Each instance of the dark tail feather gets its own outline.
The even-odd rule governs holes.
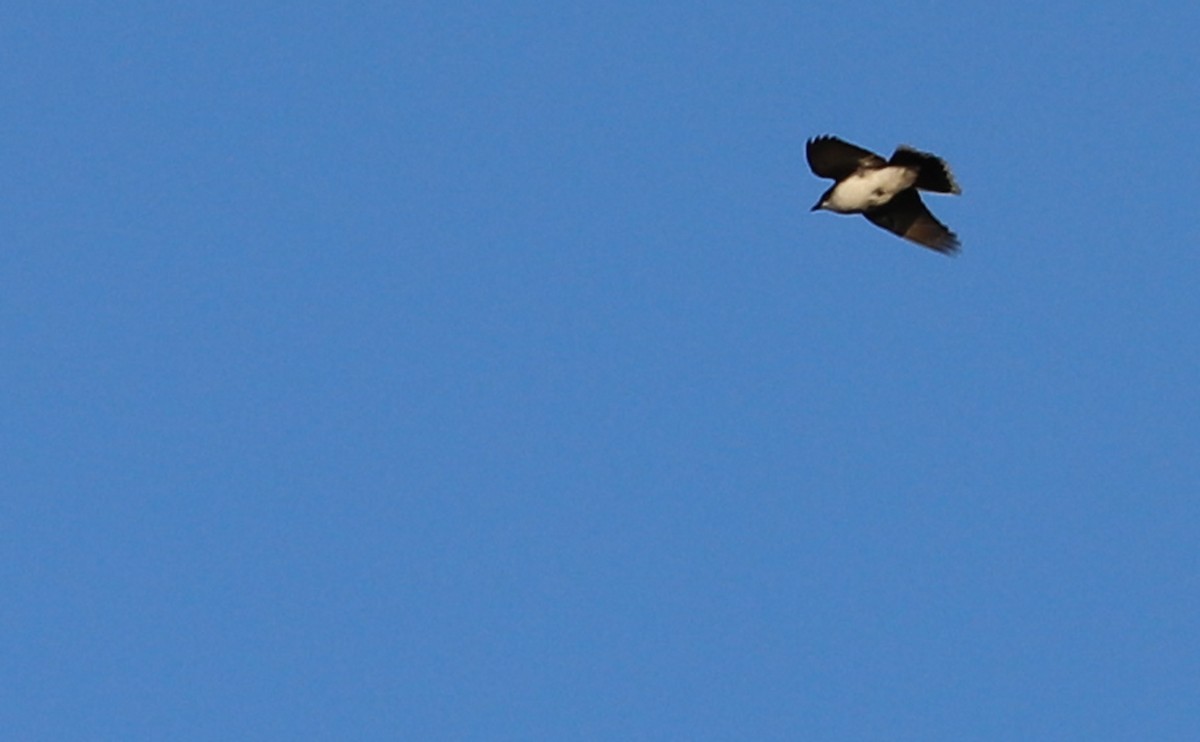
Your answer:
[[[899,146],[891,157],[889,164],[914,168],[919,172],[914,186],[921,190],[939,193],[959,194],[961,192],[949,168],[943,160],[931,154],[919,151],[906,146]]]

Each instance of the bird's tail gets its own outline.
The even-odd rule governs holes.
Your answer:
[[[919,151],[907,146],[901,145],[893,154],[889,164],[904,167],[912,168],[917,171],[916,188],[927,191],[939,193],[959,194],[961,191],[948,166],[941,158],[928,153]]]

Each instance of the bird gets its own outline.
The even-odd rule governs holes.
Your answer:
[[[843,214],[862,214],[875,225],[924,247],[949,255],[956,254],[961,246],[958,237],[934,217],[922,201],[918,191],[959,195],[961,191],[948,166],[942,158],[901,144],[887,161],[870,151],[829,135],[821,135],[807,141],[806,152],[808,164],[815,175],[835,181],[810,210],[815,211],[823,209]]]

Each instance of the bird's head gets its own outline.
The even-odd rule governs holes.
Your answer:
[[[828,200],[831,194],[833,189],[831,188],[825,192],[811,208],[810,211],[816,211],[827,207]]]

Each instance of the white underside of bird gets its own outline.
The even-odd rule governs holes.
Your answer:
[[[858,213],[872,209],[887,203],[898,193],[913,186],[917,177],[917,171],[911,168],[894,166],[860,170],[837,184],[827,199],[821,204],[821,208],[840,213]]]

